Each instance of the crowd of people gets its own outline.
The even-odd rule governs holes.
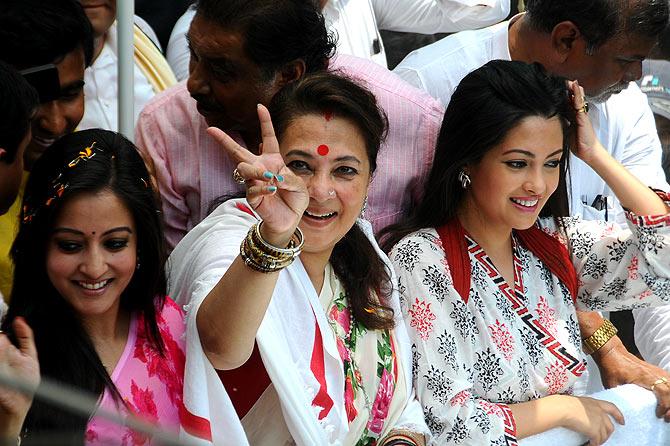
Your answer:
[[[174,14],[172,35],[162,28],[160,40],[145,18],[134,17],[135,144],[117,132],[116,0],[6,0],[0,12],[0,66],[0,298],[0,372],[20,378],[36,389],[44,378],[86,391],[98,400],[98,409],[140,419],[196,445],[349,445],[353,446],[516,445],[522,440],[563,426],[599,446],[626,423],[628,414],[615,404],[588,395],[599,389],[633,383],[655,395],[657,423],[670,422],[670,246],[670,199],[661,116],[670,117],[663,77],[643,63],[667,29],[670,14],[668,0],[498,0],[198,0]],[[156,440],[97,414],[73,414],[20,390],[0,386],[0,438],[10,444],[40,444],[54,432],[63,444],[160,444]],[[390,72],[379,29],[449,35],[411,53]],[[641,358],[628,351],[604,311],[632,310]]]

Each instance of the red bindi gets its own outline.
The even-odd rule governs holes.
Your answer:
[[[317,153],[322,156],[324,156],[328,155],[329,151],[329,147],[327,145],[323,144],[321,145],[319,145],[317,149]]]
[[[333,119],[333,112],[329,110],[328,110],[324,112],[324,119],[327,121],[329,121]]]

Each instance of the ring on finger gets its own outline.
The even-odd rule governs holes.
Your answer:
[[[664,377],[661,377],[655,381],[654,382],[651,386],[651,390],[652,392],[654,391],[656,386],[662,384],[667,384],[669,383],[668,379]]]
[[[582,106],[576,109],[577,113],[588,113],[589,109],[589,103],[585,101],[584,101]]]
[[[240,184],[244,184],[245,182],[245,178],[242,176],[237,168],[235,168],[232,173],[232,177],[235,183]]]

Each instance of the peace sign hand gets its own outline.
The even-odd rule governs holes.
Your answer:
[[[305,183],[285,165],[279,150],[279,144],[275,135],[270,115],[266,107],[258,104],[258,115],[261,129],[262,141],[259,155],[255,155],[235,142],[231,137],[218,128],[210,127],[207,131],[222,147],[233,162],[237,163],[237,171],[245,179],[247,201],[263,220],[262,233],[263,238],[275,246],[283,247],[287,245],[309,203],[309,196]]]

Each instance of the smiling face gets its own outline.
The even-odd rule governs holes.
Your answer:
[[[190,94],[197,102],[197,108],[209,126],[216,126],[225,131],[258,132],[257,103],[267,105],[279,88],[274,79],[268,79],[263,74],[260,67],[247,56],[244,47],[244,38],[241,33],[225,30],[219,25],[196,14],[188,33],[190,54],[189,75],[187,86]]]
[[[370,178],[370,165],[364,140],[356,126],[346,119],[330,116],[306,115],[297,118],[288,125],[280,140],[280,150],[285,163],[294,173],[305,181],[310,197],[309,205],[299,225],[305,236],[305,245],[303,251],[307,253],[321,253],[328,257],[336,243],[344,237],[354,224],[360,213],[366,196]]]
[[[52,101],[40,104],[32,121],[32,139],[25,152],[24,158],[25,170],[30,171],[33,164],[55,140],[74,131],[84,115],[84,95],[83,91],[84,83],[85,57],[83,49],[79,47],[65,56],[61,61],[55,64],[58,72],[61,92],[59,97]]]
[[[61,209],[48,242],[46,261],[47,274],[54,287],[82,318],[117,318],[121,295],[130,282],[136,269],[137,257],[136,231],[132,216],[124,204],[112,192],[104,191],[93,194],[87,193],[72,197]]]
[[[465,198],[460,210],[465,220],[470,225],[476,225],[479,230],[507,234],[513,229],[527,229],[535,223],[542,208],[559,183],[560,162],[563,143],[563,132],[558,118],[529,117],[524,119],[510,131],[502,143],[488,151],[476,165],[465,167],[471,179],[471,185],[466,191]]]

